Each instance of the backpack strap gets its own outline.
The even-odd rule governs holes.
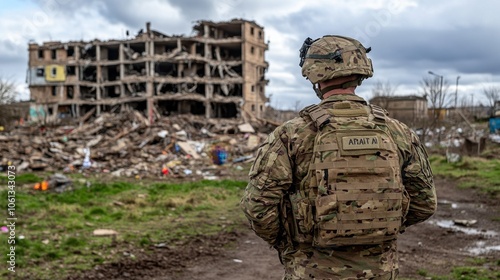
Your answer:
[[[330,123],[330,116],[327,111],[315,104],[306,107],[301,111],[301,115],[307,114],[315,123],[317,128],[321,130],[324,126]]]

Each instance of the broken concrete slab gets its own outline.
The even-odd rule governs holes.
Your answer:
[[[255,135],[249,135],[247,141],[247,148],[252,149],[253,149],[259,146],[260,142],[260,137]]]
[[[176,143],[180,148],[182,151],[188,155],[190,155],[194,158],[199,160],[200,156],[197,152],[195,148],[188,143],[186,142],[181,141],[177,141]]]
[[[255,133],[255,131],[251,124],[247,123],[243,123],[245,124],[238,125],[238,128],[240,132],[245,133]]]
[[[118,232],[114,230],[108,229],[96,229],[93,231],[93,235],[96,236],[114,236],[118,235]]]

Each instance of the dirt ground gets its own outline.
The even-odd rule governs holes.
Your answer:
[[[472,190],[464,190],[456,188],[454,183],[439,178],[436,183],[439,202],[437,213],[429,220],[419,225],[410,228],[399,238],[400,265],[401,277],[413,279],[426,279],[421,271],[426,271],[428,275],[448,275],[452,266],[469,265],[468,259],[478,257],[496,260],[500,260],[500,203],[496,200],[487,197]],[[180,280],[205,279],[222,280],[281,279],[282,269],[275,251],[271,250],[243,224],[240,230],[211,237],[201,236],[183,244],[176,244],[154,249],[154,254],[146,254],[134,248],[129,251],[135,255],[135,259],[124,257],[122,262],[100,266],[79,276],[72,276],[67,280],[86,279],[131,279]],[[489,269],[500,270],[498,266]],[[459,224],[475,223],[467,226]]]

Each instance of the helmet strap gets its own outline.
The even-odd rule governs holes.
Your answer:
[[[313,89],[320,100],[324,99],[323,98],[323,96],[322,98],[323,94],[320,88],[320,87],[319,83],[315,83],[317,84],[313,84]]]

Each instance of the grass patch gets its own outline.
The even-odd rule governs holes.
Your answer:
[[[476,188],[492,195],[496,195],[500,194],[500,160],[493,159],[489,160],[483,158],[471,157],[464,157],[461,161],[454,163],[449,163],[444,156],[433,155],[430,158],[432,168],[435,175],[442,176],[458,180],[458,186],[464,188]]]
[[[246,219],[237,206],[247,182],[230,180],[216,181],[203,181],[186,183],[116,182],[95,182],[89,187],[75,180],[74,190],[58,194],[50,192],[38,192],[28,188],[16,188],[16,214],[18,218],[16,222],[16,277],[31,279],[59,279],[77,271],[91,269],[94,265],[113,261],[122,256],[118,243],[146,249],[150,246],[159,243],[170,243],[199,234],[215,234],[224,230],[231,230]],[[92,235],[94,229],[113,229],[119,233],[115,241],[108,237],[96,237]],[[7,244],[7,235],[0,236],[0,243]],[[8,277],[8,270],[3,270],[0,274],[0,278]],[[6,254],[2,251],[2,261],[7,261]],[[7,191],[1,191],[0,196],[7,197]]]
[[[424,275],[419,273],[420,275],[428,278],[434,280],[453,280],[457,279],[466,280],[487,280],[500,279],[500,272],[497,267],[500,265],[500,261],[496,260],[491,260],[483,258],[472,258],[467,260],[468,265],[464,266],[453,267],[448,275],[430,276],[427,274]]]
[[[420,269],[416,272],[419,274],[419,275],[424,277],[428,276],[428,272],[424,270]]]
[[[23,184],[29,184],[33,183],[40,182],[44,179],[32,173],[18,173],[16,170],[15,175],[15,182],[20,185]],[[5,185],[9,180],[8,181],[8,177],[9,176],[1,174],[3,175],[0,175],[0,184]],[[7,174],[7,171],[4,171],[4,174]]]

